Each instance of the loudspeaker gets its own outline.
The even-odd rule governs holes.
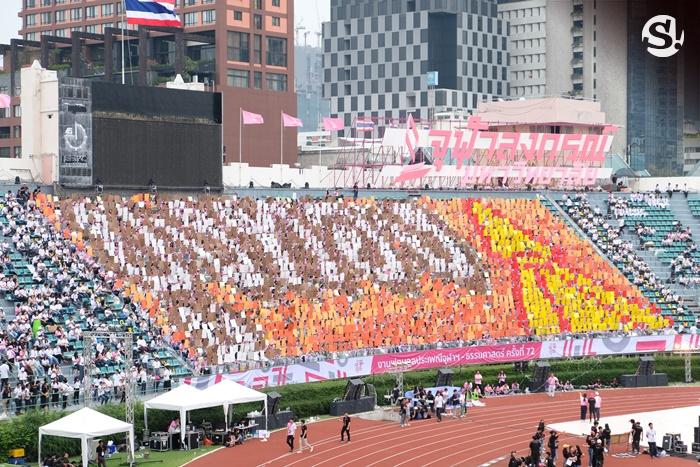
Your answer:
[[[343,400],[331,402],[330,409],[330,414],[334,416],[340,416],[345,413],[352,414],[373,411],[376,403],[376,397],[371,397],[363,397],[357,400]]]
[[[700,427],[695,427],[694,430],[694,443],[696,443],[700,444]]]
[[[537,362],[534,369],[533,376],[532,380],[530,384],[530,392],[540,392],[544,391],[545,384],[550,372],[550,365],[546,362]]]
[[[700,453],[700,443],[692,443],[692,452],[695,453]]]
[[[195,432],[189,432],[191,433],[187,433],[186,440],[188,444],[189,449],[198,449],[200,444],[199,439],[199,434]]]
[[[286,427],[288,421],[293,417],[293,413],[290,411],[280,411],[275,414],[268,415],[267,421],[268,425],[268,430],[273,430],[281,428]],[[265,419],[264,415],[253,418],[253,422],[257,424],[257,429],[265,429]]]
[[[637,379],[636,375],[631,375],[627,374],[629,375],[621,375],[620,379],[620,383],[621,387],[630,388],[638,387],[637,386]]]
[[[635,376],[637,381],[636,383],[636,387],[645,387],[649,386],[649,380],[650,376],[648,375],[643,375],[639,374]]]
[[[453,371],[449,369],[438,369],[435,387],[451,386],[452,382]]]
[[[268,412],[269,415],[273,415],[277,413],[279,409],[279,402],[281,399],[281,395],[276,392],[271,392],[267,394]]]
[[[648,376],[649,384],[651,386],[668,386],[668,378],[667,374],[663,373],[655,373],[655,374]]]
[[[670,451],[672,448],[672,438],[670,435],[666,435],[663,437],[662,448],[662,449],[666,451]]]
[[[639,358],[637,373],[639,375],[650,375],[654,374],[655,370],[655,362],[654,357],[645,356]]]
[[[345,390],[344,400],[348,401],[355,400],[359,399],[362,395],[364,383],[361,379],[350,379],[347,384]]]

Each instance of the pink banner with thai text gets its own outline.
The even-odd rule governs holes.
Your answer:
[[[374,355],[372,362],[372,375],[391,371],[399,367],[406,370],[415,370],[426,369],[444,366],[453,366],[477,364],[504,363],[518,361],[532,360],[540,358],[541,342],[530,342],[518,344],[509,344],[448,349],[441,349],[381,355]]]

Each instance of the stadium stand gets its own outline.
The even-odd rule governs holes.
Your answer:
[[[160,334],[198,369],[207,366],[320,353],[350,352],[363,348],[429,344],[554,334],[661,329],[673,325],[672,317],[667,317],[617,270],[538,201],[529,199],[375,200],[250,199],[246,198],[154,199],[145,195],[125,199],[111,195],[96,199],[74,197],[60,201],[60,227],[101,264],[114,268],[124,295],[146,313]]]
[[[80,236],[62,232],[54,222],[56,216],[49,197],[39,192],[31,194],[22,188],[16,197],[11,191],[0,199],[0,221],[3,236],[0,248],[3,267],[0,284],[5,325],[0,333],[0,353],[13,369],[13,378],[3,382],[9,392],[3,398],[5,412],[9,411],[7,395],[12,394],[14,413],[31,406],[58,405],[60,395],[76,403],[81,396],[84,371],[82,333],[88,330],[135,330],[134,356],[139,360],[133,371],[144,388],[165,373],[168,379],[174,370],[167,369],[169,360],[163,358],[163,353],[173,356],[159,342],[158,336],[150,332],[148,324],[114,288],[115,276],[101,267],[85,250]],[[91,390],[104,401],[122,392],[124,369],[123,348],[107,341],[97,341],[96,372]]]
[[[625,225],[625,214],[642,214],[629,207],[623,207],[624,205],[613,200],[610,204],[611,210],[619,219],[606,216],[599,207],[593,207],[584,193],[571,196],[564,196],[560,203],[565,212],[574,220],[599,248],[627,278],[632,283],[638,287],[647,298],[661,309],[662,316],[670,317],[677,323],[689,326],[695,324],[697,318],[693,312],[683,308],[679,302],[679,297],[656,275],[648,264],[637,255],[635,247],[631,241],[624,239],[623,232]]]

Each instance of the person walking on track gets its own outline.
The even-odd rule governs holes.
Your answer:
[[[348,444],[351,441],[350,436],[350,431],[349,426],[351,421],[349,416],[347,412],[343,415],[342,421],[341,438],[341,442],[345,441],[344,440],[345,434],[347,434],[347,440]]]
[[[585,393],[581,393],[580,396],[580,419],[585,422],[586,418],[588,405],[588,401]]]
[[[550,374],[546,381],[546,386],[547,394],[548,396],[553,398],[555,395],[556,388],[558,384],[558,378],[553,374],[555,373],[550,373]]]
[[[297,426],[293,418],[288,421],[287,428],[287,444],[290,448],[290,452],[293,452],[294,448],[294,444],[295,434],[297,427]]]
[[[301,453],[304,449],[305,445],[309,450],[311,452],[313,452],[313,447],[308,441],[308,431],[306,423],[304,419],[302,419],[301,422],[300,443],[298,453]]]

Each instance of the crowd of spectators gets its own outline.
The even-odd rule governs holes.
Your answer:
[[[128,330],[143,330],[140,340],[148,339],[148,343],[141,347],[134,343],[134,350],[137,360],[135,366],[127,370],[151,380],[160,378],[159,366],[149,353],[157,347],[158,333],[151,332],[147,317],[143,318],[129,301],[117,310],[109,304],[120,300],[118,292],[114,287],[115,275],[76,245],[75,238],[57,229],[45,209],[46,196],[37,189],[32,194],[23,186],[16,195],[9,190],[0,201],[3,239],[0,248],[2,271],[0,278],[0,296],[15,303],[12,313],[2,310],[0,334],[0,379],[2,383],[2,408],[5,414],[22,412],[29,409],[65,408],[69,404],[77,404],[84,395],[85,363],[82,356],[82,340],[84,331]],[[95,349],[95,364],[98,370],[108,366],[115,368],[113,375],[94,375],[89,391],[104,404],[113,396],[123,400],[124,374],[124,344],[98,340]],[[120,323],[117,330],[113,322]]]
[[[658,278],[647,263],[637,255],[634,245],[629,241],[624,240],[622,235],[625,227],[623,214],[628,208],[624,200],[610,194],[608,205],[611,213],[621,213],[621,217],[617,219],[608,217],[598,208],[592,206],[585,194],[570,196],[564,195],[562,202],[562,207],[577,224],[594,242],[601,251],[616,264],[629,280],[638,287],[642,287],[652,291],[657,299],[661,301],[679,304],[681,297],[674,293],[662,280]],[[656,199],[655,195],[646,195],[648,199]]]

